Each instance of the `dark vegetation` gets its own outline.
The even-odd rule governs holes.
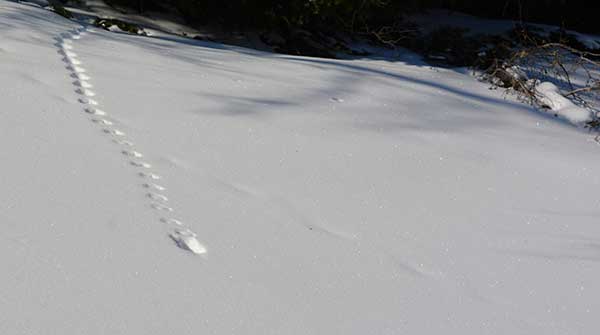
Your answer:
[[[130,7],[140,12],[177,10],[190,24],[217,26],[227,30],[253,30],[262,32],[261,38],[265,43],[274,47],[275,51],[291,54],[328,57],[334,57],[335,53],[341,51],[349,52],[344,42],[357,37],[388,47],[404,46],[440,59],[452,65],[467,65],[475,63],[482,42],[490,42],[475,39],[456,28],[442,30],[425,35],[404,19],[404,15],[432,8],[445,8],[485,17],[510,19],[521,21],[548,23],[566,29],[600,33],[596,12],[591,10],[593,1],[544,0],[335,0],[106,0],[111,5]]]
[[[491,83],[495,87],[500,87],[516,93],[522,99],[536,107],[543,108],[549,108],[537,88],[540,83],[547,82],[554,84],[559,90],[561,94],[576,104],[591,111],[596,115],[586,126],[592,129],[600,129],[600,53],[588,49],[572,35],[567,33],[563,30],[557,30],[550,33],[538,31],[534,28],[526,26],[517,26],[505,37],[498,37],[496,42],[483,52],[474,64],[474,68],[480,70],[484,79]]]
[[[64,7],[61,2],[57,1],[49,1],[49,3],[54,12],[68,19],[69,19],[73,18],[73,14],[65,8]]]
[[[143,35],[147,35],[143,29],[137,25],[133,24],[123,21],[115,19],[97,18],[93,24],[98,27],[108,30],[115,26],[119,28],[119,30],[132,34]]]
[[[600,33],[600,27],[597,23],[597,12],[591,10],[598,1],[586,0],[573,1],[569,0],[459,0],[108,0],[113,4],[130,7],[142,12],[148,10],[158,10],[172,6],[176,8],[192,22],[213,23],[236,27],[273,28],[310,28],[349,29],[353,31],[373,29],[383,25],[391,25],[401,13],[435,7],[460,11],[474,15],[493,18],[516,19],[522,18],[532,22],[546,23],[580,31]]]

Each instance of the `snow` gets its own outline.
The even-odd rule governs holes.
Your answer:
[[[548,107],[550,112],[554,113],[563,117],[574,124],[583,124],[592,120],[591,112],[581,107],[577,106],[571,101],[561,94],[557,86],[549,82],[543,82],[536,86],[536,93],[540,94],[540,103]]]
[[[123,32],[117,25],[113,25],[109,27],[108,30],[112,32]]]
[[[331,60],[278,55],[164,35],[149,37],[113,33],[80,25],[42,9],[0,0],[0,188],[0,262],[3,266],[0,296],[0,334],[591,334],[598,331],[600,256],[599,148],[590,134],[505,97],[464,73],[406,62],[378,60]]]
[[[196,254],[203,254],[207,252],[206,248],[200,244],[196,238],[197,235],[189,230],[185,229],[185,230],[176,229],[172,234],[171,232],[170,236],[176,243],[180,248],[188,250]],[[161,222],[168,223],[172,219],[168,220],[161,220]]]
[[[581,103],[575,104],[563,95],[569,92],[592,85],[590,75],[594,78],[598,77],[600,69],[590,64],[582,66],[579,58],[559,49],[553,50],[570,74],[568,80],[562,76],[558,76],[551,69],[557,67],[554,59],[548,60],[539,59],[537,65],[526,64],[522,67],[517,67],[507,70],[517,77],[526,78],[533,78],[541,84],[536,88],[536,92],[539,96],[541,104],[549,108],[544,110],[577,126],[581,126],[593,120],[592,109],[597,109],[598,99],[592,94],[581,92],[578,96]],[[424,33],[429,33],[435,30],[451,27],[465,30],[465,34],[485,34],[500,35],[505,34],[520,23],[516,21],[486,19],[473,16],[462,13],[439,9],[434,9],[425,12],[408,16],[407,19],[417,24]],[[600,48],[600,37],[568,30],[566,32],[573,35],[588,48],[595,49]],[[559,29],[555,26],[540,24],[526,23],[530,26],[535,28],[537,33],[544,35]],[[429,58],[444,59],[444,57],[433,55]]]

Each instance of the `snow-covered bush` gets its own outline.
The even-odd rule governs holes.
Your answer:
[[[140,26],[127,22],[121,20],[104,18],[99,18],[94,21],[94,25],[95,25],[106,30],[113,31],[120,31],[138,35],[148,35]]]
[[[69,19],[73,18],[73,14],[62,5],[62,4],[57,1],[50,1],[50,6],[54,12],[68,19]]]
[[[535,106],[547,110],[576,124],[584,124],[591,128],[599,128],[600,98],[600,53],[588,49],[573,36],[560,31],[556,31],[546,35],[532,31],[523,26],[513,30],[512,38],[499,43],[483,54],[476,66],[484,72],[483,77],[495,86],[505,88],[517,93],[523,99]]]

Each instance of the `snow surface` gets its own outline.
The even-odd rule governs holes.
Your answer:
[[[596,97],[582,92],[578,95],[588,107],[580,106],[562,95],[575,89],[579,89],[591,85],[589,76],[598,77],[600,69],[592,65],[581,66],[579,59],[561,50],[557,50],[570,74],[569,83],[563,78],[559,78],[547,69],[556,67],[556,64],[544,64],[541,59],[537,66],[513,70],[515,75],[527,78],[535,78],[541,81],[536,87],[536,91],[541,103],[547,107],[540,110],[561,118],[577,126],[584,126],[589,122],[594,120],[593,109],[597,109],[598,102]],[[427,33],[448,27],[464,29],[466,34],[484,34],[501,35],[507,33],[520,23],[515,21],[505,20],[497,20],[481,18],[458,12],[435,9],[406,17],[411,21],[418,25],[423,32]],[[595,49],[600,48],[600,36],[589,35],[567,30],[588,48]],[[553,31],[557,31],[558,27],[549,25],[528,23],[528,25],[536,28],[540,34],[548,34]]]
[[[549,82],[543,82],[536,86],[536,91],[539,95],[542,104],[548,107],[550,111],[565,118],[574,124],[581,124],[590,121],[592,118],[591,112],[583,108],[577,106],[570,100],[561,94],[557,86]]]
[[[600,260],[599,147],[591,135],[504,97],[464,73],[407,62],[368,60],[341,61],[276,55],[169,36],[141,37],[84,27],[40,8],[0,0],[0,188],[0,262],[2,269],[0,299],[0,334],[592,334],[598,331]]]

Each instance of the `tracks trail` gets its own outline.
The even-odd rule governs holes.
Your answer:
[[[128,160],[130,165],[137,170],[137,175],[141,180],[137,181],[149,202],[149,208],[159,213],[159,222],[168,226],[170,231],[169,236],[178,247],[196,254],[205,254],[208,250],[196,239],[197,235],[182,222],[174,217],[176,212],[169,202],[169,198],[165,195],[167,188],[157,183],[162,179],[160,175],[151,170],[153,165],[144,160],[146,156],[136,149],[133,141],[128,137],[126,133],[118,128],[118,122],[110,118],[109,114],[100,108],[100,102],[94,99],[96,95],[92,81],[92,76],[88,73],[76,51],[76,42],[91,32],[85,27],[81,27],[60,35],[55,38],[58,51],[70,74],[75,91],[79,96],[78,100],[83,106],[83,111],[88,114],[90,119],[102,132],[111,137],[114,144],[119,147],[119,151],[124,159]]]

